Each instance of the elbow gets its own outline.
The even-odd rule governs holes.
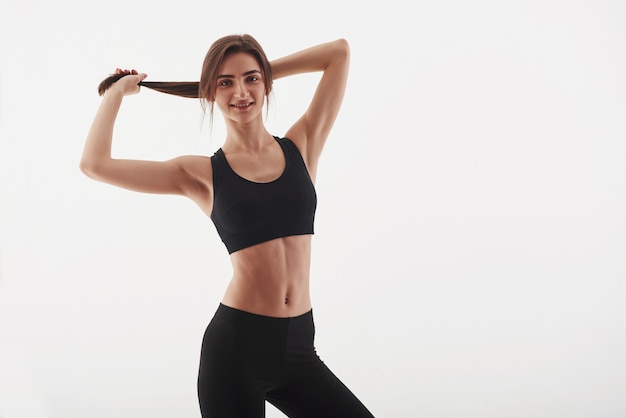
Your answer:
[[[88,177],[93,179],[97,179],[98,177],[98,167],[94,162],[84,158],[82,158],[79,164],[79,168],[82,173]]]
[[[343,38],[338,38],[334,43],[334,59],[337,61],[344,61],[349,62],[350,58],[350,46],[347,40]]]
[[[349,54],[350,46],[348,41],[344,38],[340,38],[335,41],[337,44],[338,48],[346,54]]]
[[[82,173],[88,177],[93,178],[93,172],[91,166],[87,161],[83,160],[81,160],[79,164],[79,168]]]
[[[335,43],[335,50],[337,55],[346,58],[348,58],[350,53],[350,46],[348,42],[345,38],[340,38],[336,40],[335,39],[334,45]]]

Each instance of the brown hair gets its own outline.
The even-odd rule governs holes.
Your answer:
[[[188,98],[199,98],[198,88],[199,82],[154,82],[140,81],[139,85],[161,92]],[[101,97],[109,87],[110,88],[116,81],[129,74],[112,74],[102,81],[98,87],[98,93]]]
[[[272,83],[273,77],[270,63],[259,43],[251,35],[243,34],[241,35],[227,35],[215,41],[211,46],[205,57],[199,82],[157,82],[141,81],[139,85],[161,92],[189,98],[200,98],[203,110],[206,111],[207,104],[211,111],[211,119],[212,121],[213,106],[217,84],[217,77],[222,64],[225,58],[234,53],[243,52],[251,55],[257,62],[260,67],[265,85],[266,100],[268,100],[272,89]],[[101,82],[98,88],[98,93],[102,96],[107,89],[126,74],[112,74]]]

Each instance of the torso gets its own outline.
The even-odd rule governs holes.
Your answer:
[[[235,252],[230,255],[233,271],[233,275],[222,300],[223,304],[241,310],[261,315],[276,317],[290,317],[302,314],[311,309],[309,284],[311,253],[311,235],[298,235],[273,239]],[[274,152],[267,154],[268,165],[256,159],[255,164],[248,164],[245,157],[229,154],[228,158],[231,166],[239,175],[254,181],[265,182],[279,177],[284,169],[284,159],[281,148],[275,143]],[[195,167],[194,174],[198,174],[202,177],[200,181],[206,187],[198,188],[201,192],[188,194],[209,217],[212,211],[213,193],[211,169],[206,169],[207,157],[193,163]]]

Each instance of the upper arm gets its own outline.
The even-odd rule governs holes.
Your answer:
[[[94,166],[81,164],[81,170],[90,178],[130,190],[147,193],[184,195],[195,199],[201,194],[210,195],[212,181],[210,159],[206,157],[192,156],[184,156],[165,161],[155,161],[116,159],[111,159]]]
[[[347,41],[343,39],[339,39],[328,44],[330,59],[323,72],[312,99],[304,114],[289,130],[285,135],[296,142],[304,156],[311,170],[315,168],[325,143],[338,114],[343,100],[348,78],[350,55],[350,50]]]

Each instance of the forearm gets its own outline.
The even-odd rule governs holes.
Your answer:
[[[106,92],[95,116],[90,129],[85,143],[80,165],[82,170],[87,173],[103,162],[111,159],[112,140],[115,121],[123,98],[123,94],[114,88]]]
[[[339,61],[346,60],[349,54],[349,45],[345,39],[340,39],[321,44],[305,49],[271,61],[273,75],[273,79],[277,79],[297,74],[312,72],[323,71],[334,62]]]

